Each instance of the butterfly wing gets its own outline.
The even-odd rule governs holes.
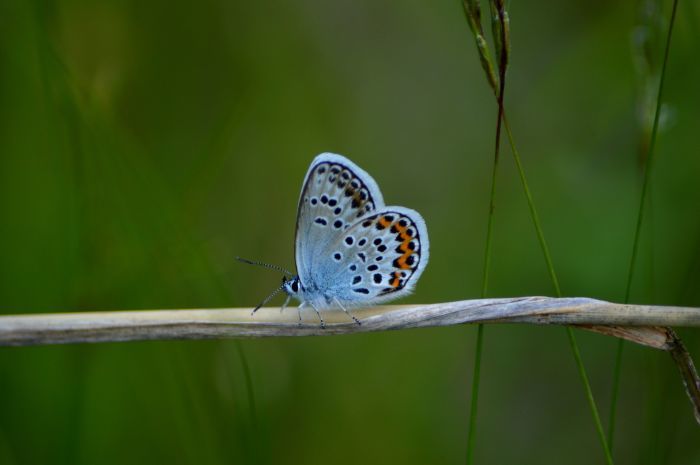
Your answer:
[[[416,211],[402,207],[389,206],[363,217],[344,232],[341,238],[322,253],[333,257],[335,274],[325,270],[331,276],[327,293],[346,307],[381,303],[409,294],[412,290],[426,266],[429,258],[429,242],[427,230],[424,220]]]
[[[371,213],[384,206],[382,195],[374,179],[350,160],[340,155],[323,153],[313,160],[306,175],[299,200],[295,240],[295,255],[297,270],[301,281],[307,289],[324,289],[328,287],[329,274],[335,274],[338,270],[331,269],[335,266],[331,255],[326,254],[330,245],[337,243],[344,234],[358,219]]]

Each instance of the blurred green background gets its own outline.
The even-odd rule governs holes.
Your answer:
[[[388,202],[416,208],[428,221],[432,259],[413,296],[400,303],[444,301],[479,297],[496,113],[459,1],[175,1],[0,1],[0,313],[252,306],[279,284],[278,274],[238,264],[233,257],[241,255],[292,267],[296,200],[307,165],[318,152],[332,151],[348,155],[377,179]],[[0,349],[0,464],[245,463],[460,463],[464,460],[475,329],[469,326],[338,337],[231,341],[154,342]],[[654,89],[671,3],[542,1],[510,4],[513,47],[505,101],[564,293],[622,301],[641,184],[641,158],[648,132],[646,92]],[[476,463],[601,464],[603,457],[563,328],[492,326],[486,328]],[[681,2],[671,49],[658,150],[632,302],[700,306],[700,160],[697,141],[700,118],[699,8],[695,2]],[[698,431],[678,376],[667,354],[626,344],[615,447],[617,463],[699,463]],[[553,295],[510,153],[504,149],[497,204],[490,296]],[[616,341],[602,336],[576,332],[604,422],[607,418]],[[700,358],[698,332],[681,331],[692,354]]]

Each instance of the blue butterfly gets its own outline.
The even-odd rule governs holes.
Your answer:
[[[385,205],[380,190],[373,178],[349,159],[337,154],[323,153],[313,160],[306,174],[298,204],[295,240],[296,277],[282,268],[238,258],[243,262],[270,267],[288,273],[291,279],[283,278],[282,286],[255,308],[253,313],[282,290],[288,295],[282,309],[286,308],[292,296],[301,302],[298,308],[300,325],[302,308],[309,306],[316,312],[322,327],[326,327],[320,311],[334,309],[343,311],[359,325],[359,320],[350,313],[349,308],[369,306],[402,297],[410,293],[427,265],[429,256],[429,241],[425,223],[419,212],[403,207]]]

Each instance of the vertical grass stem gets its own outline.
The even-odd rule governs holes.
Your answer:
[[[657,94],[652,130],[648,147],[648,152],[644,169],[644,174],[631,255],[627,277],[624,302],[629,302],[637,256],[642,223],[643,223],[644,207],[647,199],[649,183],[654,160],[654,150],[657,136],[664,84],[673,28],[677,9],[678,0],[674,0],[664,51],[664,55]],[[616,353],[614,370],[608,431],[608,442],[611,448],[613,447],[614,431],[616,418],[618,394],[624,344],[624,340],[619,340]],[[679,366],[683,374],[684,369]],[[674,358],[678,364],[679,359]]]

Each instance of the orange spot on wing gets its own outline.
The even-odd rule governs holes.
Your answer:
[[[365,200],[362,200],[361,195],[361,191],[362,190],[358,189],[353,192],[352,197],[354,201],[358,204],[358,205],[357,209],[363,207],[366,202]]]
[[[391,224],[384,216],[380,217],[378,221],[380,225],[384,228],[388,228]]]
[[[411,253],[406,253],[400,257],[399,258],[397,262],[399,266],[399,268],[405,270],[405,269],[409,269],[410,267],[406,262],[406,260],[410,254]]]
[[[403,254],[397,259],[396,263],[400,269],[405,270],[412,268],[407,262],[408,257],[412,255],[416,251],[409,249],[409,244],[413,238],[408,232],[409,227],[408,223],[406,226],[401,226],[398,221],[393,224],[393,228],[397,233],[401,242],[399,246],[399,251]]]

